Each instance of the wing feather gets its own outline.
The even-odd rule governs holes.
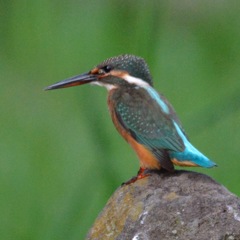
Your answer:
[[[184,144],[181,138],[178,134],[172,120],[177,119],[178,120],[174,110],[168,102],[166,102],[167,106],[169,109],[168,113],[164,112],[163,110],[156,100],[149,95],[145,89],[135,87],[137,88],[125,89],[124,91],[120,92],[114,96],[116,105],[114,109],[117,117],[122,126],[130,132],[132,137],[139,143],[144,145],[153,152],[153,153],[158,159],[162,165],[165,164],[169,169],[171,164],[172,164],[168,155],[168,151],[173,151],[180,152],[184,150]]]

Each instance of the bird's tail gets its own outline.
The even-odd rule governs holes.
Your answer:
[[[184,151],[182,152],[170,152],[170,157],[175,159],[178,160],[179,164],[183,163],[186,161],[192,162],[193,163],[197,165],[202,167],[209,168],[216,166],[217,166],[217,164],[209,159],[198,150],[189,142],[188,143],[186,146]]]
[[[184,151],[180,152],[176,152],[172,151],[170,153],[170,158],[173,159],[175,158],[178,162],[180,166],[182,162],[184,166],[184,160],[185,162],[187,161],[202,167],[210,168],[211,167],[217,166],[216,163],[210,160],[192,145],[186,137],[185,135],[179,127],[177,123],[175,121],[174,124],[179,135],[182,139],[185,147]]]

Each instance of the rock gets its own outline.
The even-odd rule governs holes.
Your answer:
[[[197,240],[240,240],[240,199],[230,192],[224,187],[216,182],[211,178],[203,174],[187,171],[177,171],[174,173],[158,172],[153,172],[150,176],[130,184],[119,187],[110,199],[98,217],[90,230],[86,239],[89,240],[96,240],[101,239],[108,240],[112,239],[121,240],[157,240],[161,239],[166,240],[170,239]]]

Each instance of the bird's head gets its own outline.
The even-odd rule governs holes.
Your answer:
[[[98,65],[88,72],[73,77],[56,83],[45,88],[45,90],[49,90],[74,86],[81,85],[86,83],[90,83],[102,86],[104,86],[109,90],[115,88],[122,87],[120,86],[136,85],[134,86],[151,85],[152,87],[152,79],[147,65],[143,58],[132,55],[125,54],[115,57],[110,58],[104,61]]]

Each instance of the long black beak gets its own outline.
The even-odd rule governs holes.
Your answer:
[[[98,80],[97,79],[96,75],[94,75],[89,72],[79,75],[75,76],[56,83],[45,88],[44,90],[52,90],[54,89],[65,88],[80,85],[88,83],[94,81]]]

